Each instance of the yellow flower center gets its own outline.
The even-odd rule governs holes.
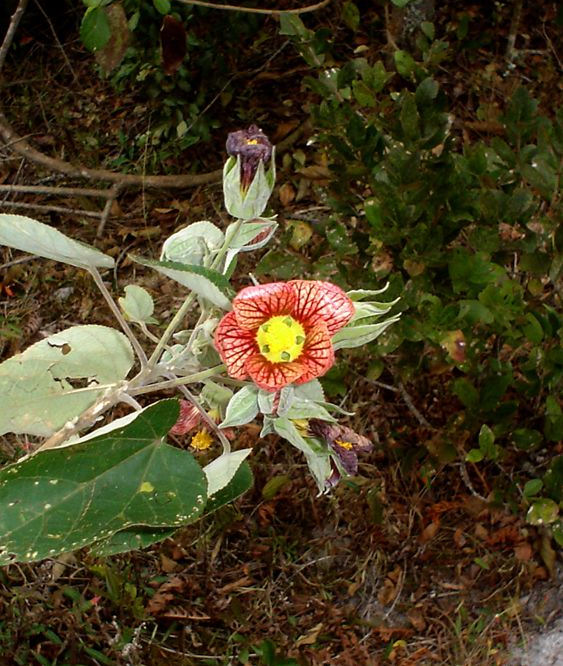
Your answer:
[[[340,447],[346,449],[344,450],[349,450],[353,449],[353,444],[349,442],[341,440],[335,440],[335,443],[339,445]]]
[[[292,362],[301,354],[305,341],[305,332],[303,326],[291,316],[285,315],[280,315],[271,318],[259,327],[256,338],[260,351],[267,360],[273,363]]]
[[[246,144],[249,145],[256,145],[258,144],[258,140],[254,139],[248,139],[247,141],[246,139]]]

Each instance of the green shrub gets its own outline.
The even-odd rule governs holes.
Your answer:
[[[550,523],[560,545],[563,539],[558,511],[562,499],[563,457],[556,455],[558,442],[563,439],[563,415],[560,402],[563,367],[561,297],[563,230],[561,226],[560,178],[563,149],[563,113],[561,109],[550,119],[538,113],[537,104],[523,87],[516,90],[501,118],[501,133],[490,140],[464,141],[448,110],[449,100],[431,73],[448,48],[426,25],[417,42],[423,56],[420,63],[403,50],[395,53],[396,74],[380,61],[373,63],[360,56],[328,68],[336,60],[325,37],[306,28],[298,17],[282,17],[282,33],[289,35],[306,60],[319,73],[304,82],[319,98],[311,113],[317,146],[326,153],[331,179],[325,195],[332,214],[318,229],[324,238],[308,268],[317,276],[336,264],[341,283],[356,283],[360,274],[367,288],[389,278],[389,297],[402,296],[397,308],[404,312],[401,322],[369,347],[375,374],[384,368],[379,359],[393,350],[396,358],[395,370],[407,382],[441,369],[444,379],[443,401],[454,402],[453,417],[439,426],[442,445],[430,452],[443,463],[459,457],[488,467],[495,478],[496,497],[528,510],[528,519],[535,524]],[[268,254],[262,262],[275,275],[275,261]],[[326,388],[339,389],[335,369]]]

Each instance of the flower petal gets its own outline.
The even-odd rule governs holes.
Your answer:
[[[294,304],[295,293],[289,283],[279,282],[248,287],[240,291],[233,301],[233,307],[239,326],[244,329],[255,329],[273,316],[285,314],[289,314]]]
[[[277,391],[298,379],[302,374],[304,369],[302,364],[298,362],[278,363],[270,363],[262,354],[258,353],[250,357],[246,362],[245,367],[252,380],[261,388],[270,391]]]
[[[334,363],[334,351],[326,322],[320,321],[314,328],[308,331],[304,348],[302,353],[296,361],[302,365],[305,370],[296,383],[301,384],[323,375],[330,369]]]
[[[353,303],[343,290],[329,282],[297,280],[293,280],[288,283],[293,289],[296,295],[295,302],[291,314],[305,326],[314,326],[320,321],[324,321],[327,325],[329,333],[331,337],[351,320],[355,311]]]
[[[214,338],[215,346],[227,368],[229,376],[236,379],[247,379],[248,373],[245,368],[245,364],[248,358],[257,352],[257,346],[255,340],[255,332],[240,328],[237,322],[236,313],[233,311],[225,315],[220,322],[216,330]]]
[[[178,419],[169,432],[173,435],[183,435],[185,434],[197,426],[201,421],[201,414],[197,408],[186,400],[180,400],[180,410]]]

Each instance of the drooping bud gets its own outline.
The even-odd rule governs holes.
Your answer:
[[[358,469],[358,453],[363,452],[370,452],[373,447],[372,442],[364,436],[357,433],[348,427],[316,419],[310,419],[308,423],[309,432],[313,435],[325,441],[329,446],[333,454],[333,458],[336,459],[342,469],[346,474],[355,475]],[[339,470],[334,470],[330,485],[335,485],[340,477]]]
[[[226,145],[227,152],[230,156],[225,164],[223,172],[223,183],[225,203],[228,212],[235,217],[245,219],[250,219],[258,217],[263,213],[273,190],[275,179],[275,163],[274,158],[275,150],[268,138],[256,125],[252,125],[246,130],[240,130],[229,134]]]

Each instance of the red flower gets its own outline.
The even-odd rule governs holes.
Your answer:
[[[354,305],[347,295],[338,287],[328,282],[294,280],[285,283],[280,282],[245,288],[233,300],[233,311],[223,317],[215,333],[215,345],[220,354],[230,376],[236,379],[251,378],[259,387],[269,391],[276,391],[291,383],[301,384],[323,375],[334,364],[334,352],[330,338],[349,322],[354,313]]]

